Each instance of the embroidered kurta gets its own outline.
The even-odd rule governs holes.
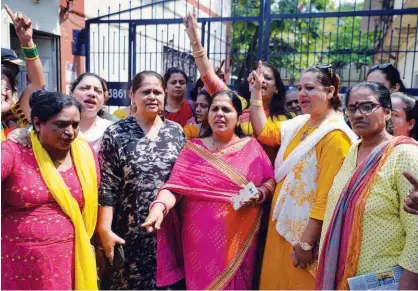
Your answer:
[[[260,289],[313,289],[315,282],[314,278],[307,270],[293,267],[291,256],[294,247],[283,237],[277,232],[276,227],[277,221],[272,221],[273,212],[283,184],[283,179],[276,187],[273,198],[266,245],[260,280]],[[294,195],[295,201],[302,204],[304,199],[312,199],[312,207],[309,217],[319,220],[323,220],[326,207],[328,192],[332,184],[332,179],[337,173],[351,144],[350,138],[343,132],[339,130],[334,130],[326,135],[315,147],[315,158],[317,162],[317,175],[315,179],[317,186],[316,191],[312,192],[307,195]],[[270,146],[281,145],[281,122],[274,122],[268,120],[264,129],[258,139],[262,143]],[[315,129],[309,129],[306,123],[297,133],[288,146],[284,154],[284,161],[301,142],[302,135],[306,130],[309,136]],[[294,169],[294,174],[297,182],[303,183],[302,177],[299,172],[304,170],[302,165]],[[293,228],[296,233],[300,234],[304,230],[299,226],[295,224]]]
[[[403,175],[404,171],[409,171],[418,177],[418,147],[413,145],[400,145],[395,147],[378,174],[367,200],[362,222],[362,235],[359,261],[356,275],[385,270],[398,264],[411,272],[418,273],[418,217],[407,213],[403,210],[404,198],[413,188]],[[351,147],[351,148],[337,176],[336,176],[328,197],[328,201],[322,234],[324,236],[327,229],[334,210],[342,190],[353,174],[357,166],[357,156],[359,141]]]
[[[155,200],[158,189],[168,178],[175,161],[186,142],[183,131],[177,123],[166,120],[160,129],[156,140],[152,141],[146,137],[144,131],[137,123],[135,117],[131,116],[108,127],[103,137],[103,146],[100,156],[100,162],[102,174],[102,184],[99,193],[99,204],[105,206],[113,206],[114,210],[112,229],[115,233],[126,241],[124,248],[126,263],[123,267],[112,275],[112,284],[109,289],[156,289],[156,235],[148,234],[145,229],[140,227],[148,216],[150,203]]]
[[[6,140],[2,145],[2,188],[1,192],[2,202],[1,232],[2,242],[2,257],[1,261],[2,271],[1,277],[2,289],[21,290],[33,289],[42,290],[50,289],[55,290],[67,290],[74,289],[74,275],[75,269],[74,262],[74,227],[71,221],[51,195],[42,177],[32,150]],[[73,167],[60,173],[74,198],[82,209],[84,205],[83,192],[75,168]],[[98,162],[96,168],[99,169]]]

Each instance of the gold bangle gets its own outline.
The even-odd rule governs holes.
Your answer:
[[[38,47],[35,45],[34,45],[30,47],[21,46],[22,49],[33,49]]]
[[[205,54],[206,56],[206,52],[204,48],[203,49],[193,52],[192,54],[194,58],[199,58],[204,56]]]
[[[205,51],[204,53],[200,54],[202,55],[194,56],[194,59],[200,58],[206,55]]]
[[[201,49],[196,51],[192,51],[193,54],[197,54],[201,53],[205,51],[205,48],[203,48]]]
[[[35,57],[31,58],[25,57],[25,59],[31,61],[35,60],[39,58],[39,55],[38,55]]]
[[[257,107],[263,107],[263,101],[261,100],[250,100],[250,104]]]

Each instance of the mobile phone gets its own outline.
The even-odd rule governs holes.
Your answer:
[[[125,257],[124,253],[123,246],[119,244],[116,244],[114,248],[114,254],[113,263],[113,267],[117,270],[123,267],[125,263]]]

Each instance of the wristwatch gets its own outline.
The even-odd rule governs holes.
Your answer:
[[[311,251],[312,250],[314,246],[309,244],[310,243],[304,242],[299,242],[299,244],[303,250],[307,251]]]

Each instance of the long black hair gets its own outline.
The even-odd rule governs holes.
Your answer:
[[[372,66],[367,73],[367,76],[371,73],[378,70],[379,71],[383,74],[384,74],[386,79],[390,82],[391,86],[395,87],[398,83],[400,87],[398,91],[401,92],[406,92],[406,88],[401,79],[399,71],[391,64],[389,63],[385,63],[387,64],[380,64]]]
[[[278,117],[280,115],[284,115],[290,119],[293,117],[287,110],[285,106],[285,92],[286,92],[284,84],[281,78],[280,73],[277,68],[273,65],[267,62],[262,62],[262,66],[266,67],[272,70],[276,88],[277,90],[272,97],[269,108],[270,112],[270,116]],[[248,82],[245,82],[245,91],[249,92],[249,86]],[[251,70],[256,70],[259,65],[255,65]],[[240,88],[239,92],[241,93],[243,88]]]
[[[209,105],[210,107],[212,104],[214,99],[219,96],[227,96],[231,101],[233,106],[237,112],[237,117],[239,118],[243,112],[242,103],[240,99],[236,93],[230,90],[222,90],[224,91],[219,91],[214,94],[210,100]],[[234,132],[238,137],[242,138],[246,136],[243,131],[240,125],[238,123],[234,130]],[[212,129],[209,127],[206,131],[202,137],[202,138],[211,136],[213,133]]]

